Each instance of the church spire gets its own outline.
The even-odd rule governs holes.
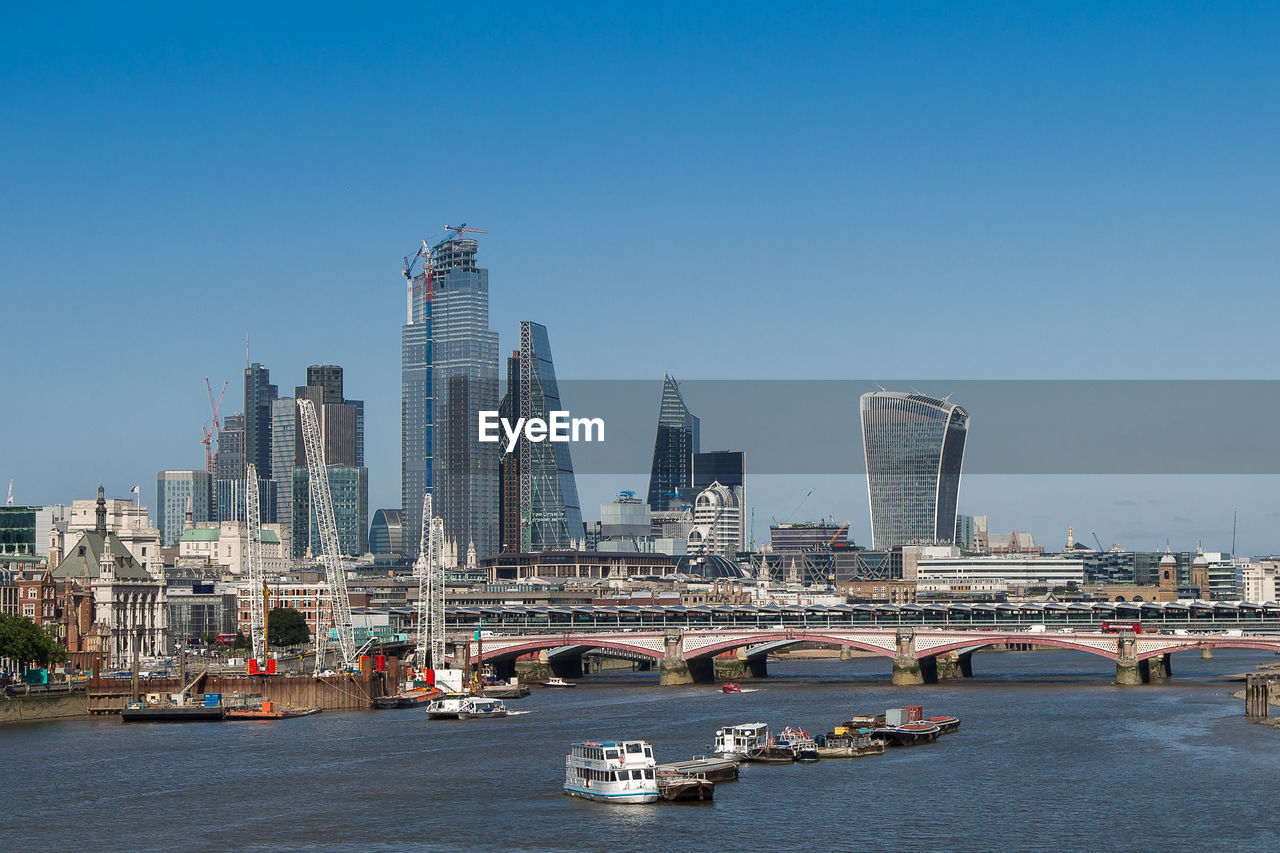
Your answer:
[[[106,521],[106,505],[104,488],[101,482],[98,487],[96,506],[96,516],[95,533],[105,537],[107,532]]]

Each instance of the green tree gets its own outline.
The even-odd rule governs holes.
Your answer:
[[[66,649],[58,643],[52,628],[42,628],[29,618],[6,614],[0,614],[0,658],[10,658],[22,665],[31,665],[46,668],[49,664],[64,661],[67,656]]]
[[[308,642],[310,638],[310,633],[304,617],[299,611],[291,607],[273,607],[267,615],[267,623],[268,643],[273,646],[287,646],[300,644]]]
[[[236,650],[245,650],[249,649],[251,645],[249,640],[242,630],[237,630],[237,633],[232,645],[232,648]]]

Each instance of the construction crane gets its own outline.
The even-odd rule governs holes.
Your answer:
[[[229,383],[225,382],[215,403],[211,383],[206,375],[205,380],[210,405],[212,430],[207,426],[203,428],[203,437],[201,443],[205,446],[206,460],[206,473],[214,474],[214,463],[216,459],[216,454],[212,448],[214,439],[218,435],[221,426],[220,419],[220,409]]]
[[[419,553],[414,565],[414,573],[419,582],[418,601],[418,640],[414,662],[421,667],[432,666],[439,669],[443,666],[444,650],[444,584],[441,554],[444,535],[443,520],[433,516],[432,495],[424,495]]]
[[[321,434],[313,401],[300,397],[297,402],[308,471],[310,504],[315,515],[320,541],[319,559],[325,567],[328,584],[328,607],[329,621],[336,630],[339,654],[344,669],[350,669],[356,662],[357,652],[345,574],[345,563],[341,553]],[[317,676],[323,671],[329,626],[322,622],[317,627],[315,672]]]
[[[6,501],[6,506],[14,506],[13,488],[13,484],[15,480],[11,479],[8,488],[8,493]]]
[[[1098,552],[1105,552],[1106,549],[1104,549],[1100,540],[1095,531],[1092,535],[1098,547]]]
[[[487,234],[486,230],[474,228],[469,228],[465,222],[461,226],[444,226],[445,230],[454,232],[450,237],[446,238],[446,242],[456,239],[464,234],[468,233]]]
[[[433,273],[433,260],[432,251],[425,238],[412,257],[405,256],[402,273],[406,280],[406,288],[407,308],[406,323],[411,325],[413,321],[413,281],[417,274],[414,269],[418,261],[422,262],[421,272],[425,277],[426,299],[430,301]]]
[[[841,525],[827,543],[827,548],[832,548],[835,544],[846,536],[847,531],[850,526],[851,522],[847,521]]]
[[[267,655],[267,592],[264,568],[262,564],[262,544],[258,482],[255,464],[249,463],[246,469],[245,487],[246,535],[246,571],[250,592],[250,638],[253,658],[265,667]]]
[[[813,493],[815,489],[809,489],[805,494],[799,503],[788,515],[783,522],[779,522],[778,517],[772,517],[775,526],[781,523],[789,523],[799,512]]]

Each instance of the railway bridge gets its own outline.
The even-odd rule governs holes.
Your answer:
[[[1187,632],[1147,634],[1122,629],[1119,633],[1096,630],[957,629],[895,626],[856,628],[782,626],[761,628],[665,628],[661,630],[570,630],[562,632],[518,633],[483,632],[486,636],[473,645],[468,634],[455,639],[456,658],[468,650],[473,666],[485,661],[509,673],[518,657],[537,653],[558,675],[581,675],[581,654],[592,649],[658,665],[661,685],[674,685],[714,681],[718,659],[735,678],[766,676],[766,655],[803,643],[833,645],[843,650],[869,652],[891,660],[893,684],[914,685],[972,676],[972,653],[988,647],[1045,647],[1067,649],[1095,655],[1116,662],[1116,684],[1132,685],[1164,681],[1170,677],[1172,654],[1196,650],[1207,656],[1216,648],[1249,648],[1280,653],[1280,632]]]

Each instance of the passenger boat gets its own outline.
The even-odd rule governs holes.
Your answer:
[[[758,722],[725,727],[717,730],[712,754],[718,758],[726,758],[732,760],[744,760],[753,752],[767,745],[770,740],[767,723]]]
[[[741,687],[736,683],[730,682],[724,684],[722,687],[722,692],[726,694],[735,693],[742,693]]]
[[[815,740],[805,731],[787,726],[776,738],[776,745],[789,747],[794,754],[795,760],[801,762],[814,762],[820,759]]]
[[[566,794],[604,802],[627,804],[655,803],[660,796],[654,759],[651,746],[645,741],[588,741],[573,744],[565,762],[565,781],[563,789]]]
[[[468,694],[460,693],[444,693],[429,702],[426,708],[426,713],[429,719],[460,719],[460,714],[463,709],[463,703],[469,698]]]
[[[566,681],[562,678],[553,676],[543,683],[543,686],[553,688],[572,688],[577,686],[576,683]]]
[[[500,718],[508,716],[508,712],[504,703],[501,699],[490,698],[482,696],[472,696],[463,701],[457,715],[458,719]]]
[[[715,783],[703,776],[682,773],[658,768],[657,779],[660,798],[670,801],[697,801],[708,802],[713,799]]]
[[[873,730],[871,736],[882,740],[889,746],[912,746],[924,743],[931,743],[935,741],[941,732],[940,727],[931,723],[921,722],[915,722],[897,726],[885,726]]]
[[[278,708],[271,700],[264,700],[258,708],[236,708],[226,710],[225,715],[226,720],[264,720],[269,721],[296,718],[320,713],[321,709],[317,707],[299,708]]]

